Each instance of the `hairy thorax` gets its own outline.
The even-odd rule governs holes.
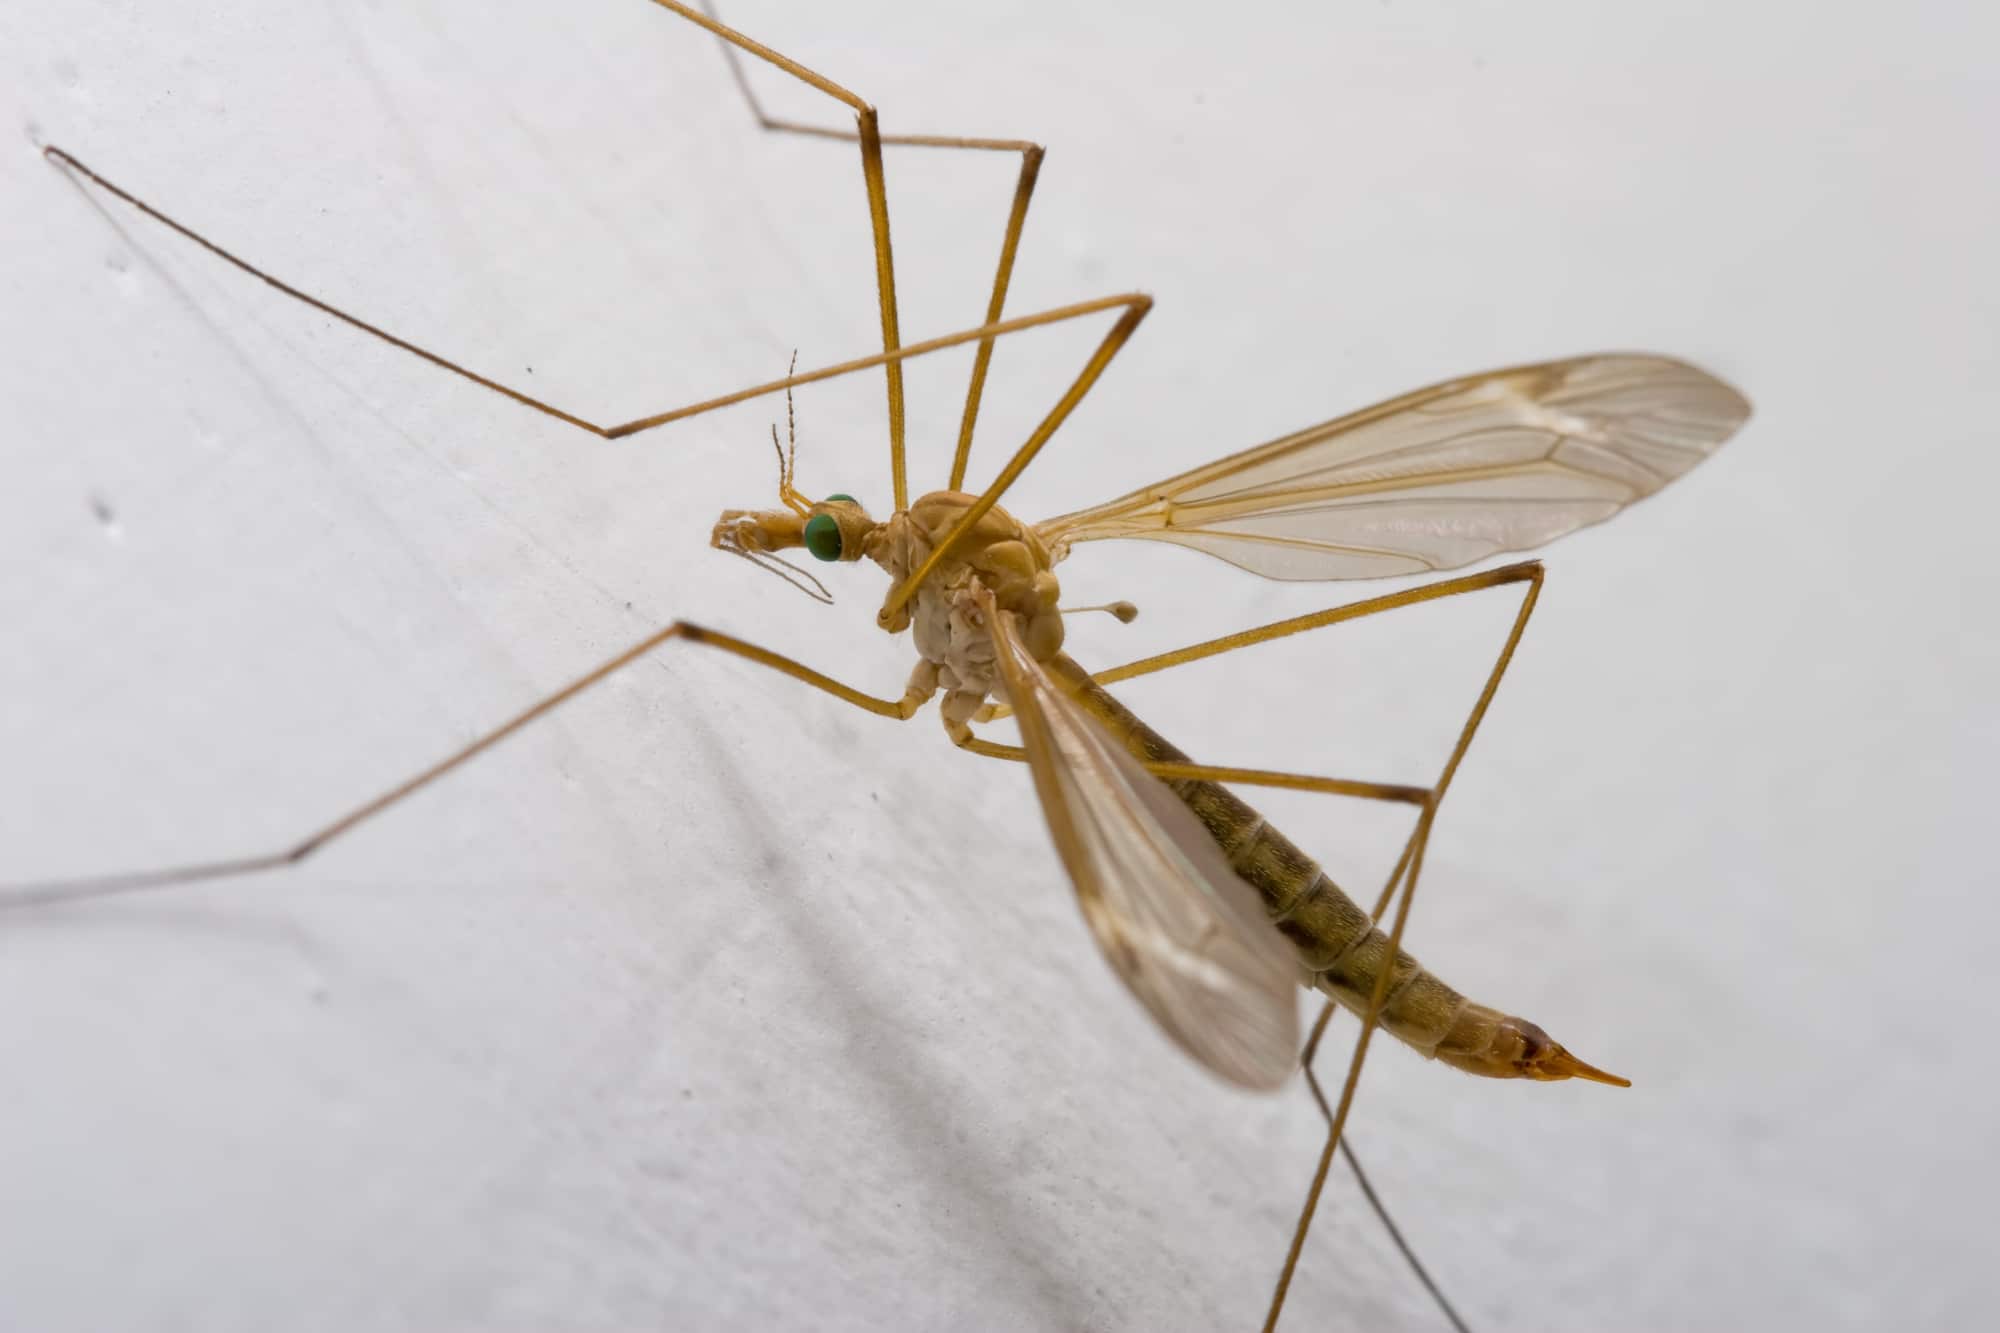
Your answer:
[[[994,649],[979,606],[980,590],[991,593],[998,608],[1019,616],[1024,643],[1039,661],[1054,658],[1063,643],[1063,624],[1057,608],[1059,589],[1047,548],[1033,530],[996,506],[983,515],[885,628],[895,633],[909,626],[916,649],[948,695],[943,706],[948,725],[967,719],[990,695],[1004,696],[994,658]],[[935,492],[917,499],[908,510],[894,515],[871,534],[867,553],[898,585],[925,560],[978,497],[960,492]]]

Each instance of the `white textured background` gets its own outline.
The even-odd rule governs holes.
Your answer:
[[[1158,310],[1010,503],[1030,518],[1072,507],[1449,373],[1614,346],[1683,354],[1743,386],[1759,413],[1737,442],[1664,495],[1554,548],[1544,607],[1442,819],[1411,941],[1440,973],[1635,1079],[1634,1090],[1480,1083],[1382,1045],[1364,1083],[1354,1136],[1416,1243],[1478,1329],[1966,1328],[1991,1315],[1996,896],[1989,827],[1996,649],[1995,23],[1956,2],[1855,17],[1827,5],[1279,5],[785,4],[738,0],[726,17],[877,101],[889,130],[1026,135],[1051,145],[1011,309],[1144,287]],[[900,729],[729,661],[673,648],[291,874],[0,918],[0,1326],[10,1329],[1246,1328],[1258,1320],[1320,1137],[1302,1090],[1264,1101],[1223,1090],[1156,1038],[1092,950],[1019,771],[953,752],[928,714]],[[672,617],[706,620],[893,695],[910,650],[873,630],[874,570],[839,568],[832,610],[703,548],[715,512],[769,497],[768,400],[615,446],[566,430],[292,306],[40,160],[52,140],[226,244],[358,312],[589,415],[615,421],[871,347],[872,274],[853,150],[758,136],[708,39],[639,2],[259,5],[15,2],[0,12],[0,335],[0,881],[150,865],[281,845]],[[1507,596],[1338,629],[1130,688],[1167,734],[1215,759],[1420,782],[1435,768],[1512,606]],[[1073,651],[1101,665],[1379,589],[1275,587],[1185,552],[1105,544],[1063,568],[1074,599],[1139,601],[1138,625],[1078,624]],[[1012,180],[1011,161],[898,150],[888,163],[909,338],[975,323]],[[1296,1328],[1438,1328],[1439,1321],[1338,1175],[1290,1311]],[[801,394],[802,485],[885,502],[879,377]],[[975,464],[1021,438],[1103,325],[1003,344]],[[1259,801],[1347,881],[1366,883],[1400,830],[1380,811],[1301,797]],[[913,478],[941,480],[963,357],[913,370]],[[774,102],[831,124],[843,114],[759,70]]]

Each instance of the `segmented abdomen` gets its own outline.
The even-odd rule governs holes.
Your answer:
[[[1164,780],[1189,807],[1226,854],[1239,876],[1258,890],[1277,928],[1292,942],[1309,977],[1301,980],[1356,1013],[1365,1015],[1377,981],[1386,968],[1390,974],[1379,1024],[1419,1052],[1475,1073],[1500,1077],[1521,1076],[1520,1045],[1547,1039],[1537,1027],[1465,998],[1399,948],[1391,959],[1388,938],[1362,909],[1311,859],[1239,797],[1215,783],[1194,779]],[[1193,762],[1098,685],[1070,659],[1059,655],[1051,665],[1076,690],[1078,701],[1137,757],[1154,762]]]

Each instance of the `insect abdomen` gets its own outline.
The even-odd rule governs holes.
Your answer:
[[[1236,873],[1258,890],[1276,926],[1292,944],[1310,978],[1309,984],[1357,1014],[1366,1013],[1379,976],[1389,972],[1381,1018],[1382,1028],[1423,1053],[1449,1058],[1446,1046],[1457,1018],[1471,1003],[1399,948],[1391,958],[1387,936],[1321,867],[1233,793],[1211,782],[1183,780],[1167,782],[1221,843]]]
[[[1391,959],[1387,935],[1317,864],[1245,802],[1214,782],[1171,778],[1165,782],[1196,815],[1227,856],[1236,873],[1259,892],[1276,926],[1292,943],[1309,978],[1303,981],[1356,1014],[1366,1015],[1378,978],[1390,971],[1379,1024],[1422,1054],[1487,1077],[1554,1079],[1582,1076],[1623,1083],[1573,1058],[1537,1025],[1467,999],[1399,948]],[[1058,655],[1053,666],[1077,692],[1078,700],[1136,757],[1157,762],[1188,763],[1190,759],[1089,678],[1071,659]]]

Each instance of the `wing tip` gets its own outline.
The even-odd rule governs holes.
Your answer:
[[[1620,364],[1651,369],[1669,369],[1685,373],[1696,380],[1718,400],[1710,414],[1720,429],[1718,443],[1727,439],[1753,415],[1753,406],[1749,398],[1732,382],[1694,362],[1664,353],[1635,351],[1620,351],[1576,358],[1566,364],[1579,367],[1594,362],[1604,365]]]

